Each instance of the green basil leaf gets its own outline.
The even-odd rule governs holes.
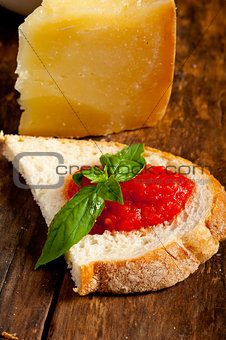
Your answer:
[[[113,175],[109,178],[103,183],[102,184],[98,184],[97,188],[97,192],[99,196],[101,196],[104,200],[117,202],[121,204],[124,204],[123,199],[123,197],[120,185]]]
[[[116,180],[120,182],[127,181],[133,178],[142,170],[145,165],[145,160],[142,154],[144,151],[144,144],[135,144],[130,146],[126,147],[121,151],[114,155],[106,154],[101,156],[100,159],[102,166],[107,167],[110,175],[114,175]]]
[[[120,163],[120,165],[117,169],[117,173],[114,174],[115,178],[118,182],[122,182],[127,181],[133,178],[139,174],[142,171],[143,167],[140,163],[132,161],[124,160],[123,159]]]
[[[106,166],[104,169],[105,170],[100,169],[97,167],[89,167],[89,168],[81,170],[80,172],[75,173],[72,177],[76,185],[77,184],[80,188],[82,184],[82,177],[84,176],[91,180],[91,183],[101,183],[106,181],[108,177],[107,168]]]
[[[82,171],[80,171],[72,175],[72,178],[75,184],[80,187],[82,186],[82,178],[84,177]]]
[[[104,207],[104,199],[97,194],[97,186],[87,186],[79,190],[77,194],[73,196],[71,200],[67,202],[55,216],[50,225],[47,239],[44,246],[40,257],[35,266],[35,270],[41,265],[43,265],[59,257],[69,250],[73,245],[77,243],[86,235],[87,235],[93,226],[97,218],[101,213]]]

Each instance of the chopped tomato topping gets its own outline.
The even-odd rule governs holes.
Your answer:
[[[143,227],[154,226],[167,221],[171,221],[176,215],[182,211],[195,186],[194,182],[179,173],[174,173],[161,166],[152,167],[148,164],[141,173],[131,180],[120,183],[124,201],[124,205],[114,202],[106,201],[102,214],[98,218],[89,234],[102,234],[105,230],[114,231],[125,231],[138,230]],[[71,179],[67,187],[66,192],[67,198],[70,199],[74,194],[78,192],[80,188]],[[91,185],[89,179],[83,177],[82,182],[82,187]]]

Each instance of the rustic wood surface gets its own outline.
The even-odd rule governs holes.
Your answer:
[[[19,189],[14,186],[12,179],[12,166],[1,156],[0,161],[0,294],[0,332],[16,333],[19,340],[75,340],[104,339],[108,340],[185,339],[223,339],[226,331],[224,327],[225,317],[223,256],[225,248],[225,243],[221,245],[219,252],[185,281],[171,288],[153,293],[116,296],[95,294],[85,297],[79,297],[72,291],[73,285],[62,259],[37,272],[33,270],[34,264],[38,257],[46,236],[46,228],[44,220],[29,191]],[[107,139],[126,143],[143,142],[151,146],[180,155],[202,165],[210,165],[217,179],[226,186],[226,167],[225,116],[226,100],[225,77],[225,23],[226,5],[224,0],[185,0],[178,0],[177,48],[175,77],[172,95],[165,117],[157,126],[108,136]],[[17,103],[18,93],[14,90],[16,59],[18,45],[17,36],[17,28],[24,18],[0,8],[0,128],[6,133],[16,133],[20,115],[20,110]]]

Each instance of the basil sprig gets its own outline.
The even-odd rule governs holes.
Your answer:
[[[100,161],[104,169],[103,170],[97,167],[93,167],[84,169],[73,175],[73,180],[78,186],[82,186],[82,178],[84,176],[90,179],[92,183],[97,183],[97,186],[89,185],[80,189],[61,209],[54,217],[49,227],[47,239],[43,248],[42,253],[35,266],[35,269],[59,257],[69,250],[73,245],[77,243],[86,235],[90,232],[97,218],[101,213],[104,207],[105,200],[117,202],[124,205],[123,198],[119,182],[127,181],[133,178],[142,171],[145,165],[145,160],[142,154],[144,151],[144,144],[135,144],[125,148],[121,151],[114,155],[108,154],[100,156]]]
[[[72,176],[75,183],[80,187],[81,187],[82,183],[82,177],[84,177],[84,176],[91,180],[91,183],[98,183],[105,182],[108,178],[108,176],[107,167],[104,168],[104,170],[99,169],[101,168],[95,167],[88,167],[90,168],[83,169]]]
[[[101,156],[100,159],[102,165],[107,168],[109,173],[115,175],[115,179],[121,182],[127,181],[135,177],[143,168],[145,164],[145,160],[142,154],[144,151],[144,144],[133,144],[133,145],[126,147],[121,151],[114,155],[106,154]]]
[[[86,186],[69,200],[54,217],[49,227],[48,236],[39,259],[35,266],[35,270],[41,265],[45,264],[61,256],[76,243],[80,241],[82,237],[89,233],[96,219],[101,213],[104,207],[104,199],[97,194],[96,186]]]

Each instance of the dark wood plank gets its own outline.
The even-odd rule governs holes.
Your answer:
[[[18,334],[19,339],[51,340],[92,339],[204,339],[222,339],[224,332],[224,297],[223,255],[225,243],[217,254],[193,275],[185,281],[169,289],[153,293],[127,296],[93,295],[86,297],[78,297],[72,290],[73,284],[67,271],[61,287],[61,282],[65,268],[62,262],[57,262],[45,269],[36,272],[32,270],[45,238],[46,227],[43,219],[29,192],[17,189],[12,182],[12,167],[1,157],[0,162],[0,218],[1,223],[0,236],[0,290],[0,330]],[[212,1],[178,0],[178,16],[177,49],[175,77],[171,99],[165,117],[156,127],[125,132],[105,138],[126,143],[143,142],[154,147],[177,154],[203,165],[210,165],[215,176],[226,186],[225,110],[226,102],[224,63],[224,48],[226,41],[224,34],[224,21],[225,1],[221,0]],[[16,133],[20,115],[19,107],[16,100],[18,95],[14,89],[17,46],[17,27],[23,18],[0,8],[0,128],[6,133]]]
[[[12,166],[1,155],[0,160],[0,253],[0,332],[5,331],[11,334],[16,333],[19,339],[23,339],[36,340],[41,339],[46,319],[49,309],[54,297],[54,293],[60,283],[66,266],[60,260],[54,264],[46,271],[41,270],[36,272],[33,269],[36,261],[40,254],[41,248],[44,242],[46,233],[46,226],[38,207],[34,201],[29,190],[20,190],[13,184],[12,177]],[[17,27],[23,18],[7,11],[0,9],[0,111],[1,129],[9,133],[15,133],[17,129],[20,113],[19,107],[16,101],[18,95],[14,89],[14,85],[16,77],[14,71],[16,66],[17,44]]]
[[[5,160],[1,160],[1,165],[5,165],[1,169],[5,176],[0,178],[0,202],[1,226],[0,233],[1,237],[0,250],[1,255],[0,262],[0,279],[1,277],[0,302],[1,309],[0,318],[0,332],[5,331],[12,334],[15,333],[22,339],[36,340],[41,339],[47,315],[54,296],[54,291],[61,282],[65,266],[61,261],[57,261],[50,266],[48,270],[44,270],[34,271],[34,265],[40,254],[40,250],[44,243],[46,232],[46,226],[38,207],[34,201],[29,190],[21,190],[16,188],[12,182],[12,170]]]
[[[57,339],[63,340],[74,339],[72,340],[103,339],[119,340],[126,339],[134,340],[159,339],[205,339],[209,340],[222,338],[222,332],[224,325],[224,298],[222,293],[224,289],[224,279],[222,263],[222,257],[225,250],[225,245],[216,256],[205,264],[193,275],[183,282],[171,288],[152,293],[123,296],[100,295],[96,294],[88,296],[82,297],[75,295],[72,290],[73,285],[68,273],[65,277],[49,331],[48,340]]]
[[[0,7],[0,126],[2,130],[6,133],[17,133],[17,131],[20,115],[20,110],[19,106],[17,102],[18,94],[16,90],[15,92],[14,86],[16,79],[16,74],[14,73],[16,68],[16,60],[18,48],[18,25],[22,22],[24,18],[4,9]]]

